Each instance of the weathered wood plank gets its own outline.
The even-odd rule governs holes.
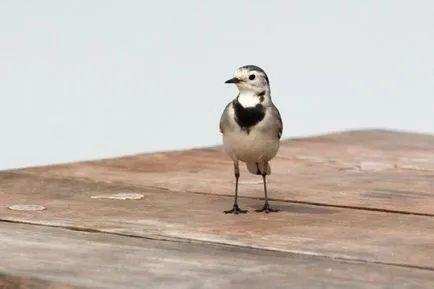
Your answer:
[[[57,282],[90,288],[120,289],[147,288],[199,288],[203,289],[224,288],[342,288],[354,289],[359,288],[434,288],[434,272],[410,268],[352,262],[346,262],[325,258],[236,247],[219,246],[173,242],[163,242],[105,234],[80,232],[54,228],[0,222],[0,240],[2,240],[0,270],[9,273],[41,278],[51,282]],[[62,289],[67,287],[50,287],[45,288]],[[25,288],[43,288],[37,286]]]
[[[387,132],[370,131],[366,132],[350,132],[284,142],[277,158],[272,163],[272,174],[269,179],[270,195],[272,199],[320,204],[355,207],[434,215],[434,136]],[[191,151],[150,154],[106,160],[21,170],[17,172],[82,179],[105,182],[116,182],[144,187],[154,187],[183,192],[198,192],[207,194],[232,195],[233,189],[232,165],[226,156],[218,149],[204,149]],[[243,165],[240,187],[240,195],[258,198],[263,196],[261,181],[260,177],[249,175]]]
[[[243,246],[353,260],[388,263],[406,266],[416,266],[434,269],[434,218],[430,217],[315,206],[300,205],[281,202],[272,203],[283,211],[277,214],[258,214],[251,211],[262,205],[262,201],[243,198],[240,202],[241,206],[250,210],[249,214],[236,216],[223,214],[222,210],[226,209],[232,205],[232,198],[202,194],[181,193],[112,185],[101,183],[80,182],[76,180],[63,180],[3,173],[0,178],[4,193],[0,196],[0,219],[20,221],[41,224],[78,227],[158,239],[178,239]],[[135,192],[144,195],[142,200],[130,200],[94,199],[90,196],[119,193],[120,192]],[[8,205],[23,204],[43,204],[47,209],[43,211],[31,212],[8,210]]]
[[[87,289],[83,287],[72,286],[44,280],[40,280],[35,278],[29,278],[13,276],[0,273],[0,288],[3,289]],[[0,250],[1,252],[1,247]]]

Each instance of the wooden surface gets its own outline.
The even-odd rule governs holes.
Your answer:
[[[52,288],[77,288],[53,286],[77,286],[81,288],[259,288],[434,288],[434,136],[380,131],[357,131],[285,141],[277,157],[272,163],[272,174],[269,179],[269,192],[273,205],[282,211],[275,214],[258,214],[253,211],[263,205],[262,178],[245,173],[244,165],[241,170],[240,193],[240,206],[250,211],[245,215],[226,215],[221,212],[232,207],[233,195],[232,165],[219,147],[186,151],[138,155],[114,159],[0,172],[0,274],[0,288],[6,277],[53,282]],[[39,211],[24,211],[7,209],[13,205],[41,205],[46,209]],[[142,198],[125,200],[109,198],[118,193],[136,194]],[[47,288],[40,284],[29,288]]]
[[[0,274],[0,289],[25,289],[34,288],[57,289],[80,289],[80,287],[68,285],[60,283],[49,281],[40,280],[35,278],[25,278],[8,275]]]

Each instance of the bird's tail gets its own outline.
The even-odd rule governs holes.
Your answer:
[[[246,166],[249,172],[255,175],[262,175],[263,173],[267,175],[270,175],[271,173],[271,168],[268,162],[264,163],[246,163]]]

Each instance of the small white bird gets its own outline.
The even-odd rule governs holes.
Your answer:
[[[256,175],[262,175],[264,188],[265,202],[264,206],[255,212],[277,212],[278,210],[271,208],[268,201],[266,178],[271,172],[269,161],[275,157],[279,149],[283,126],[280,114],[278,110],[271,100],[269,80],[264,70],[257,66],[253,65],[246,65],[237,69],[234,77],[224,83],[233,83],[237,86],[239,93],[237,97],[226,106],[220,120],[220,131],[223,136],[223,144],[226,152],[233,161],[234,165],[235,187],[235,198],[232,210],[223,211],[226,213],[246,213],[246,210],[241,210],[238,204],[238,183],[240,175],[239,166],[239,161],[245,162],[249,172]]]

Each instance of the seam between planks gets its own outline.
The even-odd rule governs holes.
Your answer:
[[[172,189],[156,186],[144,186],[124,183],[117,181],[112,182],[108,181],[97,181],[84,178],[70,177],[66,177],[54,175],[44,176],[38,175],[37,173],[17,171],[6,171],[4,172],[0,172],[0,176],[3,173],[17,175],[29,176],[41,178],[48,180],[52,179],[57,180],[77,181],[79,182],[93,184],[101,184],[117,186],[122,186],[128,188],[151,189],[155,189],[170,192],[177,192],[182,193],[203,195],[208,196],[213,195],[211,196],[233,197],[233,194],[211,194],[198,191],[194,191],[190,190],[188,191]],[[366,211],[386,213],[404,215],[408,215],[430,217],[434,217],[434,213],[423,213],[410,211],[379,208],[347,205],[342,205],[308,201],[290,200],[275,198],[269,198],[270,201],[275,201],[288,203],[309,205],[314,206],[346,209],[362,211]],[[245,199],[264,200],[260,197],[243,196],[239,196],[240,199],[245,198]]]
[[[301,204],[316,206],[336,208],[349,209],[363,211],[370,211],[388,213],[405,215],[409,215],[430,217],[434,217],[434,213],[423,213],[407,211],[400,210],[396,210],[377,208],[364,207],[360,206],[342,205],[333,204],[316,202],[309,201],[289,200],[282,199],[276,198],[270,198],[269,196],[269,201],[275,201],[288,203]],[[152,187],[152,188],[169,191],[187,193],[197,194],[204,195],[211,195],[208,193],[201,192],[195,191],[189,191],[175,190],[157,187]],[[264,200],[263,198],[259,197],[243,196],[239,196],[240,199],[245,198],[247,199]],[[233,198],[233,195],[225,194],[215,194],[217,195],[211,194],[214,196],[220,196],[229,197]]]
[[[230,244],[225,242],[213,241],[179,237],[173,237],[165,235],[156,234],[151,236],[142,236],[131,234],[107,231],[99,229],[90,228],[64,225],[58,225],[37,223],[26,221],[16,220],[0,219],[0,222],[16,224],[22,224],[34,226],[56,228],[67,230],[80,232],[105,234],[118,236],[135,238],[155,241],[174,242],[180,242],[205,245],[230,247],[233,248],[239,248],[269,252],[277,252],[296,255],[321,258],[333,261],[339,261],[349,263],[371,264],[388,266],[411,269],[415,269],[434,272],[434,267],[412,265],[400,263],[382,262],[383,261],[368,260],[357,258],[332,256],[318,253],[296,250],[285,250],[274,248],[266,248],[258,246]]]

